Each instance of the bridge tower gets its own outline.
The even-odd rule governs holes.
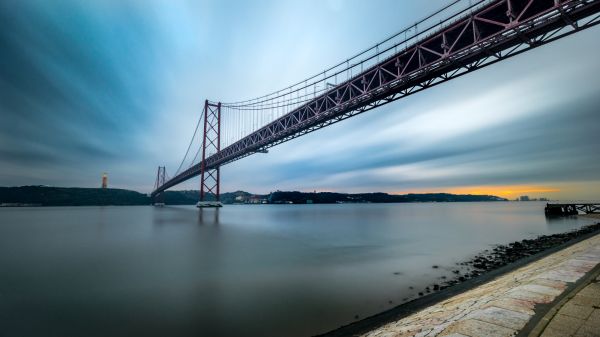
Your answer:
[[[204,116],[202,150],[200,194],[200,205],[211,205],[206,203],[210,195],[214,196],[218,203],[220,200],[220,167],[209,169],[206,168],[206,159],[212,155],[218,153],[220,149],[221,117],[221,103],[213,103],[206,100],[204,108]]]
[[[157,174],[156,179],[155,186],[155,190],[157,189],[165,183],[166,179],[166,167],[164,166],[158,166]],[[164,196],[164,192],[162,192],[155,196],[153,201],[155,206],[156,205],[161,206],[165,204]]]

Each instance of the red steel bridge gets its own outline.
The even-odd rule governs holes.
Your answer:
[[[286,88],[258,98],[228,103],[206,101],[194,135],[179,168],[173,177],[167,177],[165,167],[159,167],[154,191],[150,194],[154,199],[171,187],[197,176],[201,177],[201,201],[220,196],[220,167],[255,153],[264,153],[271,147],[471,72],[591,27],[600,23],[600,0],[484,0],[473,3],[457,0],[420,21],[364,51],[320,73]],[[190,151],[195,138],[200,144],[194,157]]]

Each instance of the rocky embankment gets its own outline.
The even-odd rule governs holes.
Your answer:
[[[576,230],[564,233],[540,236],[534,239],[526,239],[521,241],[513,242],[507,245],[500,245],[490,250],[487,250],[468,261],[457,264],[457,268],[452,271],[455,276],[454,278],[446,280],[441,284],[434,284],[430,287],[426,287],[425,292],[437,291],[479,276],[485,273],[499,268],[522,259],[558,246],[585,235],[600,231],[600,223],[586,226]],[[437,269],[437,266],[432,267]],[[423,293],[418,294],[423,296]]]

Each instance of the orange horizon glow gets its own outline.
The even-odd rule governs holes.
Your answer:
[[[537,185],[483,185],[481,186],[460,186],[441,188],[418,188],[407,190],[401,190],[386,192],[394,195],[415,194],[440,193],[482,195],[491,195],[510,199],[514,199],[526,195],[534,198],[547,197],[556,197],[555,193],[566,192],[560,188]],[[318,188],[309,190],[301,190],[304,192],[317,192],[319,193],[324,192],[345,193],[332,188]],[[362,193],[360,192],[351,192],[354,193]]]
[[[404,191],[400,192],[395,192],[392,194],[421,193],[444,193],[461,194],[484,195],[492,195],[509,199],[518,197],[523,195],[534,194],[533,197],[537,197],[540,193],[545,193],[552,194],[560,192],[562,191],[557,188],[534,185],[493,185],[489,186],[465,186],[444,188],[443,191],[434,191],[428,190],[412,191],[408,192]],[[544,196],[539,196],[540,197],[546,197]]]

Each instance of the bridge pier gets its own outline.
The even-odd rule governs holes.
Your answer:
[[[223,204],[219,201],[199,201],[196,206],[196,207],[201,208],[218,208],[223,206]]]

